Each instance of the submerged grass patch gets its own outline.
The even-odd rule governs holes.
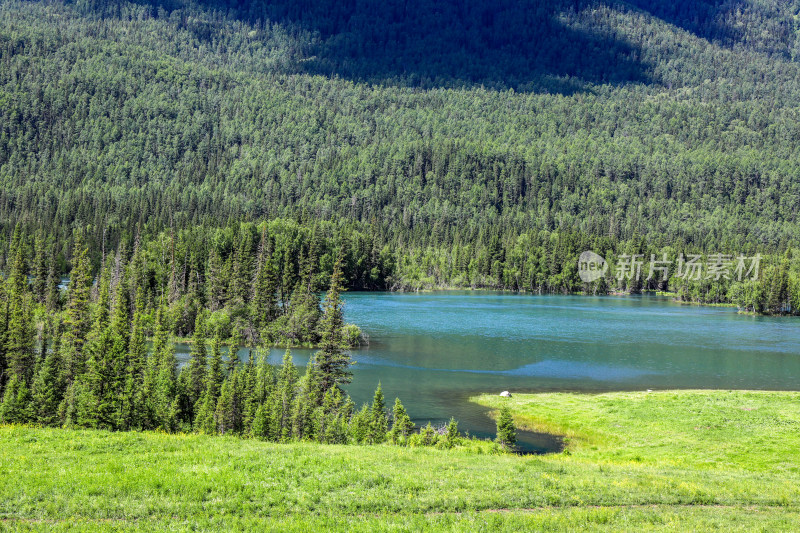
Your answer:
[[[21,529],[217,530],[222,529],[400,531],[431,529],[474,531],[536,529],[563,530],[632,530],[791,529],[799,523],[800,475],[795,465],[800,445],[800,393],[678,391],[649,393],[515,395],[510,399],[482,395],[477,402],[496,407],[507,401],[519,425],[569,436],[568,453],[539,456],[477,454],[483,448],[443,450],[386,446],[340,446],[306,443],[278,444],[224,437],[48,429],[14,426],[0,426],[0,526]]]

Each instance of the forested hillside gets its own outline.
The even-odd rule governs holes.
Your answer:
[[[347,286],[366,289],[466,286],[548,291],[607,290],[583,287],[576,275],[577,254],[587,248],[606,254],[678,252],[765,254],[774,273],[760,295],[750,296],[744,308],[785,311],[793,290],[800,291],[797,259],[784,253],[798,244],[800,192],[800,3],[771,0],[516,2],[512,1],[174,2],[77,1],[72,3],[3,1],[0,8],[0,270],[7,271],[11,234],[18,223],[32,258],[37,234],[60,275],[71,269],[73,231],[85,233],[94,270],[99,272],[103,250],[133,250],[136,237],[163,249],[172,237],[185,244],[183,253],[171,254],[171,269],[188,274],[194,268],[203,283],[214,251],[227,260],[240,225],[281,218],[301,227],[306,251],[311,234],[324,233],[347,251],[343,268]],[[692,286],[683,291],[686,298],[729,302],[728,285],[714,288]],[[169,277],[162,272],[153,290],[165,293]],[[330,274],[330,257],[314,269]]]

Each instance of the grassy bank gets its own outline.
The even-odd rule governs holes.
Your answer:
[[[476,400],[492,407],[508,401],[520,425],[554,431],[569,437],[568,452],[549,456],[485,455],[473,450],[408,449],[386,446],[324,446],[313,444],[278,445],[223,437],[0,427],[0,527],[43,529],[180,529],[375,530],[457,530],[584,529],[613,530],[791,529],[800,524],[800,475],[796,461],[800,444],[800,393],[674,392],[608,394],[596,396],[564,394],[516,395],[508,400],[488,395]]]

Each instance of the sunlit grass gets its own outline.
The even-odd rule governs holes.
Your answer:
[[[447,450],[385,446],[326,446],[308,443],[282,445],[224,437],[47,429],[0,426],[0,527],[65,530],[70,529],[286,530],[413,531],[428,529],[470,531],[522,530],[654,530],[791,530],[799,523],[800,475],[796,466],[800,442],[800,395],[796,393],[705,392],[660,392],[591,395],[565,394],[517,395],[508,400],[493,396],[479,397],[479,403],[496,406],[508,401],[519,424],[571,436],[566,453],[543,456],[494,455],[480,452],[490,447]]]

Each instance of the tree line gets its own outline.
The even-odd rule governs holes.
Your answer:
[[[236,344],[223,348],[222,328],[210,319],[214,312],[205,306],[196,314],[188,363],[180,369],[176,358],[168,289],[162,292],[157,302],[149,305],[137,270],[139,249],[134,249],[130,261],[120,260],[120,254],[105,263],[98,277],[93,276],[88,249],[77,232],[68,288],[61,292],[50,274],[47,281],[29,275],[21,233],[17,230],[11,240],[13,253],[8,277],[0,281],[0,422],[117,430],[153,430],[235,435],[279,442],[307,440],[323,443],[341,443],[455,446],[464,441],[454,420],[442,428],[416,427],[398,398],[389,410],[379,383],[372,402],[358,409],[343,389],[353,376],[341,296],[342,271],[340,260],[334,260],[326,296],[318,306],[316,352],[301,376],[288,349],[280,366],[272,366],[266,359],[267,349],[251,350],[247,362],[238,361]],[[306,278],[297,283],[308,288]]]
[[[0,26],[0,249],[5,249],[17,223],[29,234],[40,232],[66,249],[76,227],[82,229],[94,255],[131,239],[135,227],[148,240],[168,230],[217,230],[236,223],[287,218],[307,227],[323,221],[358,234],[366,246],[403,250],[424,262],[457,246],[469,254],[494,253],[493,240],[507,251],[524,235],[581,233],[626,244],[643,236],[653,244],[686,247],[705,252],[756,246],[764,253],[781,254],[799,242],[800,169],[797,139],[800,92],[796,32],[786,3],[765,0],[756,3],[650,2],[637,8],[610,2],[533,2],[527,8],[511,2],[412,4],[374,3],[375,18],[365,18],[356,4],[262,2],[241,7],[225,2],[3,2]],[[372,262],[353,284],[366,289],[381,288],[371,277],[377,253],[364,250],[357,255]],[[375,66],[397,57],[416,60],[407,72],[379,72]],[[528,34],[536,28],[539,41],[508,36]],[[491,285],[508,286],[505,279],[493,274]]]

